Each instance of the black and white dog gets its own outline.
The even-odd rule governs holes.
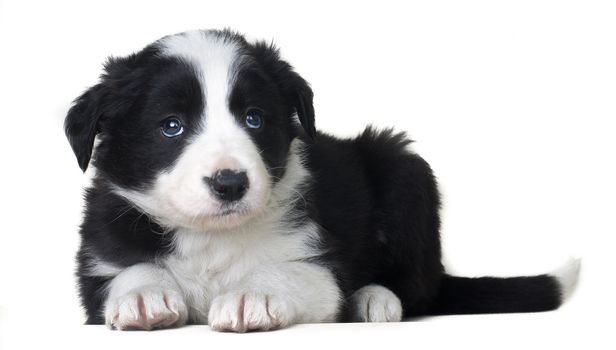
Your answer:
[[[544,311],[557,308],[576,281],[579,264],[576,260],[551,275],[507,278],[457,278],[444,273],[439,240],[439,195],[436,182],[428,163],[407,148],[411,141],[403,134],[369,128],[354,139],[340,139],[315,131],[312,92],[307,82],[279,57],[278,49],[263,42],[252,43],[233,31],[190,31],[166,37],[127,57],[108,59],[101,81],[78,98],[65,119],[66,133],[82,170],[92,172],[92,184],[86,191],[86,207],[81,231],[82,243],[77,257],[80,293],[89,324],[105,323],[114,329],[154,329],[180,326],[187,323],[209,324],[213,329],[239,332],[280,328],[296,323],[348,321],[385,322],[418,315]]]

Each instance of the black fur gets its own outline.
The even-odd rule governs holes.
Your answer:
[[[561,304],[560,287],[554,277],[547,275],[525,277],[501,278],[487,277],[473,278],[448,276],[444,275],[437,295],[428,311],[429,314],[461,314],[494,313],[529,312],[553,310]]]
[[[87,314],[87,324],[100,324],[104,322],[101,312],[102,303],[106,294],[105,288],[110,279],[90,276],[87,270],[92,264],[93,255],[122,267],[127,267],[138,263],[150,261],[169,252],[171,235],[162,235],[163,229],[151,220],[148,216],[134,208],[123,199],[112,193],[108,187],[106,181],[96,179],[94,185],[86,193],[86,206],[83,223],[80,230],[82,241],[77,257],[78,266],[77,273],[79,280],[79,292]]]
[[[316,262],[331,267],[345,296],[368,284],[379,284],[389,288],[401,299],[405,317],[429,314],[548,311],[560,305],[560,287],[554,278],[546,275],[530,277],[472,279],[445,275],[441,261],[439,208],[440,200],[435,178],[428,163],[406,148],[411,142],[404,133],[368,128],[356,138],[340,139],[316,131],[311,87],[279,55],[278,50],[266,43],[249,44],[241,36],[225,30],[217,35],[238,43],[250,59],[242,68],[229,98],[229,109],[239,118],[251,107],[258,106],[263,111],[267,127],[250,134],[258,147],[274,181],[283,176],[290,144],[297,136],[306,142],[306,165],[312,175],[305,198],[298,206],[322,228],[323,245],[327,252]],[[200,86],[190,65],[181,60],[160,57],[155,44],[125,58],[110,59],[100,82],[78,98],[69,112],[65,123],[66,133],[82,170],[88,167],[96,134],[101,139],[92,162],[99,172],[86,196],[86,211],[81,229],[82,245],[78,255],[78,274],[81,297],[88,316],[87,323],[102,323],[101,309],[109,279],[89,276],[86,270],[95,256],[123,267],[155,259],[169,253],[172,232],[163,236],[163,228],[110,190],[111,184],[137,190],[146,189],[157,174],[172,165],[182,151],[188,137],[169,139],[160,137],[160,123],[171,114],[182,119],[188,136],[199,131],[200,112],[205,104]],[[298,128],[293,116],[296,112],[302,128]]]

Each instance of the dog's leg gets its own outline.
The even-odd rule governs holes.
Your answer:
[[[121,330],[148,330],[175,327],[185,324],[188,317],[187,307],[178,287],[172,278],[164,269],[153,264],[144,263],[131,266],[124,270],[111,281],[108,288],[109,293],[104,306],[104,314],[106,323],[109,327]]]
[[[216,297],[213,301],[209,312],[208,323],[214,330],[241,332],[281,328],[296,323],[335,322],[341,304],[342,296],[333,274],[326,268],[315,264],[303,262],[289,262],[276,265],[262,267],[252,272],[237,285]]]

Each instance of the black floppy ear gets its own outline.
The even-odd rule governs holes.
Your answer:
[[[106,120],[118,115],[125,114],[132,104],[139,92],[139,79],[141,72],[138,68],[139,59],[150,52],[147,48],[139,53],[119,58],[109,57],[104,66],[104,72],[101,76],[101,82],[88,90],[75,100],[67,115],[64,125],[66,135],[78,161],[79,166],[83,171],[87,169],[93,149],[95,137],[101,130],[101,125]]]
[[[283,96],[296,111],[300,122],[308,136],[312,139],[316,136],[315,121],[315,113],[313,103],[313,92],[309,85],[299,74],[294,71],[292,66],[280,58],[279,50],[272,44],[268,44],[264,42],[257,42],[254,46],[256,58],[273,78],[278,86]]]
[[[77,158],[78,164],[84,173],[88,166],[93,148],[94,140],[99,128],[99,121],[103,114],[102,109],[107,92],[103,82],[92,87],[75,100],[73,105],[70,109],[64,123],[65,132],[69,142]]]
[[[313,93],[307,82],[296,74],[301,80],[300,86],[297,90],[296,97],[296,109],[300,122],[308,135],[312,139],[314,139],[316,135],[315,120],[315,114],[313,102]]]

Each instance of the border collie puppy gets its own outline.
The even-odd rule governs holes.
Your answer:
[[[427,162],[407,148],[411,141],[404,134],[368,128],[356,138],[340,139],[315,131],[313,94],[307,82],[279,57],[278,49],[263,42],[252,43],[232,31],[190,31],[166,37],[127,57],[109,59],[99,83],[77,98],[65,119],[65,130],[82,171],[92,172],[92,183],[86,192],[77,275],[88,324],[105,324],[117,330],[178,327],[187,323],[208,324],[215,330],[239,332],[276,329],[296,323],[350,321],[385,322],[421,315],[544,311],[557,308],[577,279],[579,264],[576,260],[556,273],[529,277],[499,278],[471,278],[447,276],[442,265],[439,238],[439,195],[435,178]]]

